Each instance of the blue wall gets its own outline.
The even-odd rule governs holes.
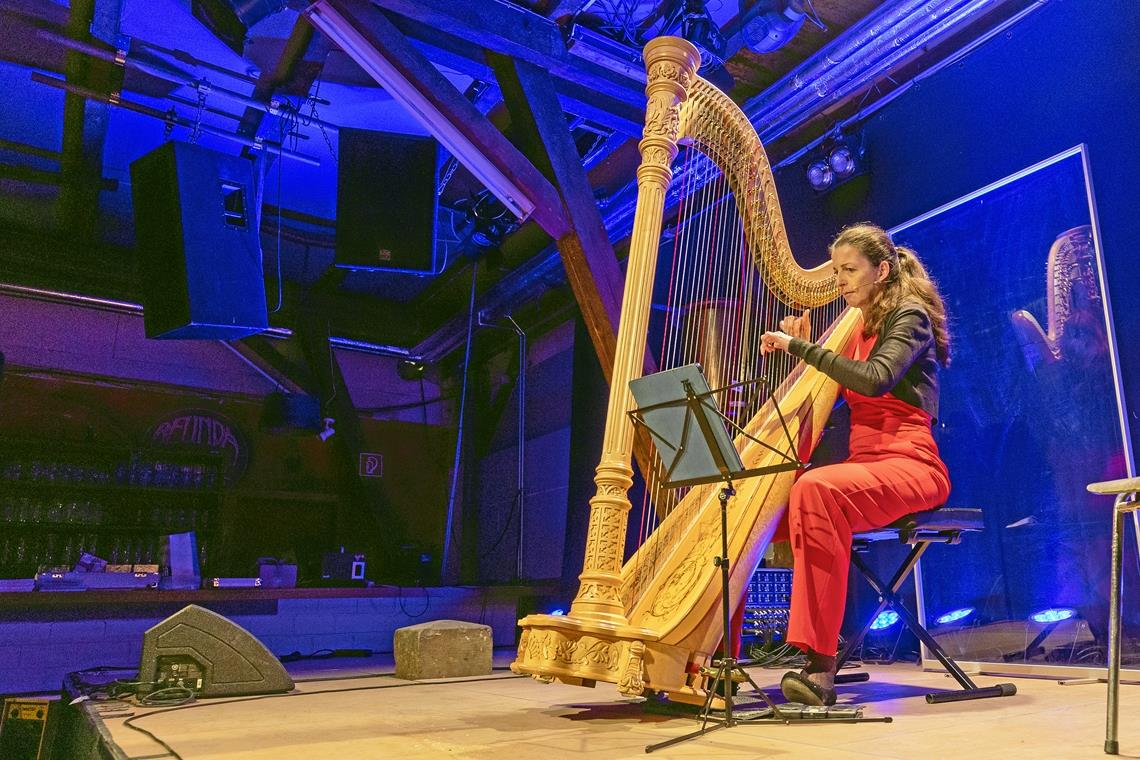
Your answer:
[[[870,173],[826,196],[815,196],[806,185],[802,163],[780,170],[777,180],[793,249],[801,262],[819,262],[830,239],[842,225],[867,218],[889,228],[1082,142],[1088,147],[1110,297],[1113,307],[1134,451],[1140,451],[1140,308],[1135,302],[1140,270],[1136,248],[1140,241],[1140,212],[1137,189],[1140,179],[1140,8],[1134,0],[1053,0],[1002,35],[990,41],[964,59],[924,81],[875,114],[863,125]]]

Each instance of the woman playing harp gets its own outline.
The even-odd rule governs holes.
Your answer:
[[[575,684],[615,683],[623,694],[667,693],[671,698],[702,703],[708,695],[712,659],[724,634],[719,567],[730,566],[729,608],[741,608],[754,569],[779,524],[795,478],[795,464],[809,459],[839,392],[835,379],[782,351],[761,356],[760,334],[783,315],[810,308],[824,325],[819,344],[841,354],[858,335],[862,314],[841,299],[836,275],[829,263],[808,269],[798,264],[789,247],[770,165],[752,124],[734,102],[696,74],[700,57],[690,42],[661,36],[646,44],[647,104],[637,198],[601,454],[596,472],[579,589],[567,616],[531,615],[524,618],[513,672]],[[743,467],[772,473],[738,481],[726,505],[728,563],[713,562],[721,553],[720,487],[713,483],[673,489],[661,476],[663,459],[645,443],[636,455],[645,487],[638,549],[627,559],[625,550],[632,506],[628,492],[635,479],[631,380],[641,376],[649,352],[658,369],[701,363],[720,408],[731,421]],[[663,231],[667,198],[676,201],[677,222]],[[658,261],[669,275],[667,287],[656,278]]]
[[[844,611],[852,534],[884,526],[908,514],[942,505],[950,491],[949,477],[930,430],[938,414],[938,365],[949,364],[949,344],[943,300],[913,251],[893,244],[885,230],[863,223],[844,229],[829,248],[840,293],[848,305],[863,312],[863,332],[840,353],[812,344],[808,312],[783,319],[779,330],[763,333],[761,352],[785,351],[811,364],[838,382],[852,413],[847,461],[806,471],[791,488],[788,510],[777,536],[790,539],[795,567],[787,641],[807,652],[805,671],[786,673],[780,685],[789,701],[818,705],[834,705],[837,642]]]

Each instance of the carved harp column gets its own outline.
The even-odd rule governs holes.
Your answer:
[[[664,37],[651,40],[643,51],[647,72],[647,99],[646,122],[640,148],[642,159],[637,175],[639,185],[608,406],[602,456],[596,471],[597,492],[590,502],[590,514],[581,584],[571,609],[572,618],[621,626],[628,623],[619,593],[628,512],[631,507],[627,494],[632,482],[631,460],[634,430],[626,411],[633,407],[628,382],[641,376],[666,190],[672,178],[671,162],[677,154],[681,107],[699,64],[699,53],[693,45],[679,38]]]

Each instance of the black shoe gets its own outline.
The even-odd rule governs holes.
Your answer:
[[[799,672],[788,672],[782,677],[780,685],[784,697],[790,702],[813,706],[833,706],[836,701],[836,692],[834,688],[826,688],[817,684],[809,679],[807,675]]]

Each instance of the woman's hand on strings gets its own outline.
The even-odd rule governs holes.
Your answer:
[[[779,330],[765,332],[761,339],[761,354],[766,355],[777,350],[787,351],[791,338],[799,338],[806,340],[811,340],[810,310],[805,310],[801,316],[787,316],[780,321]]]
[[[761,354],[766,355],[777,350],[787,351],[790,341],[793,336],[781,331],[768,331],[763,334],[761,340]]]
[[[805,309],[801,316],[790,315],[785,317],[779,322],[779,330],[785,333],[792,337],[797,337],[807,341],[811,340],[810,310]]]

